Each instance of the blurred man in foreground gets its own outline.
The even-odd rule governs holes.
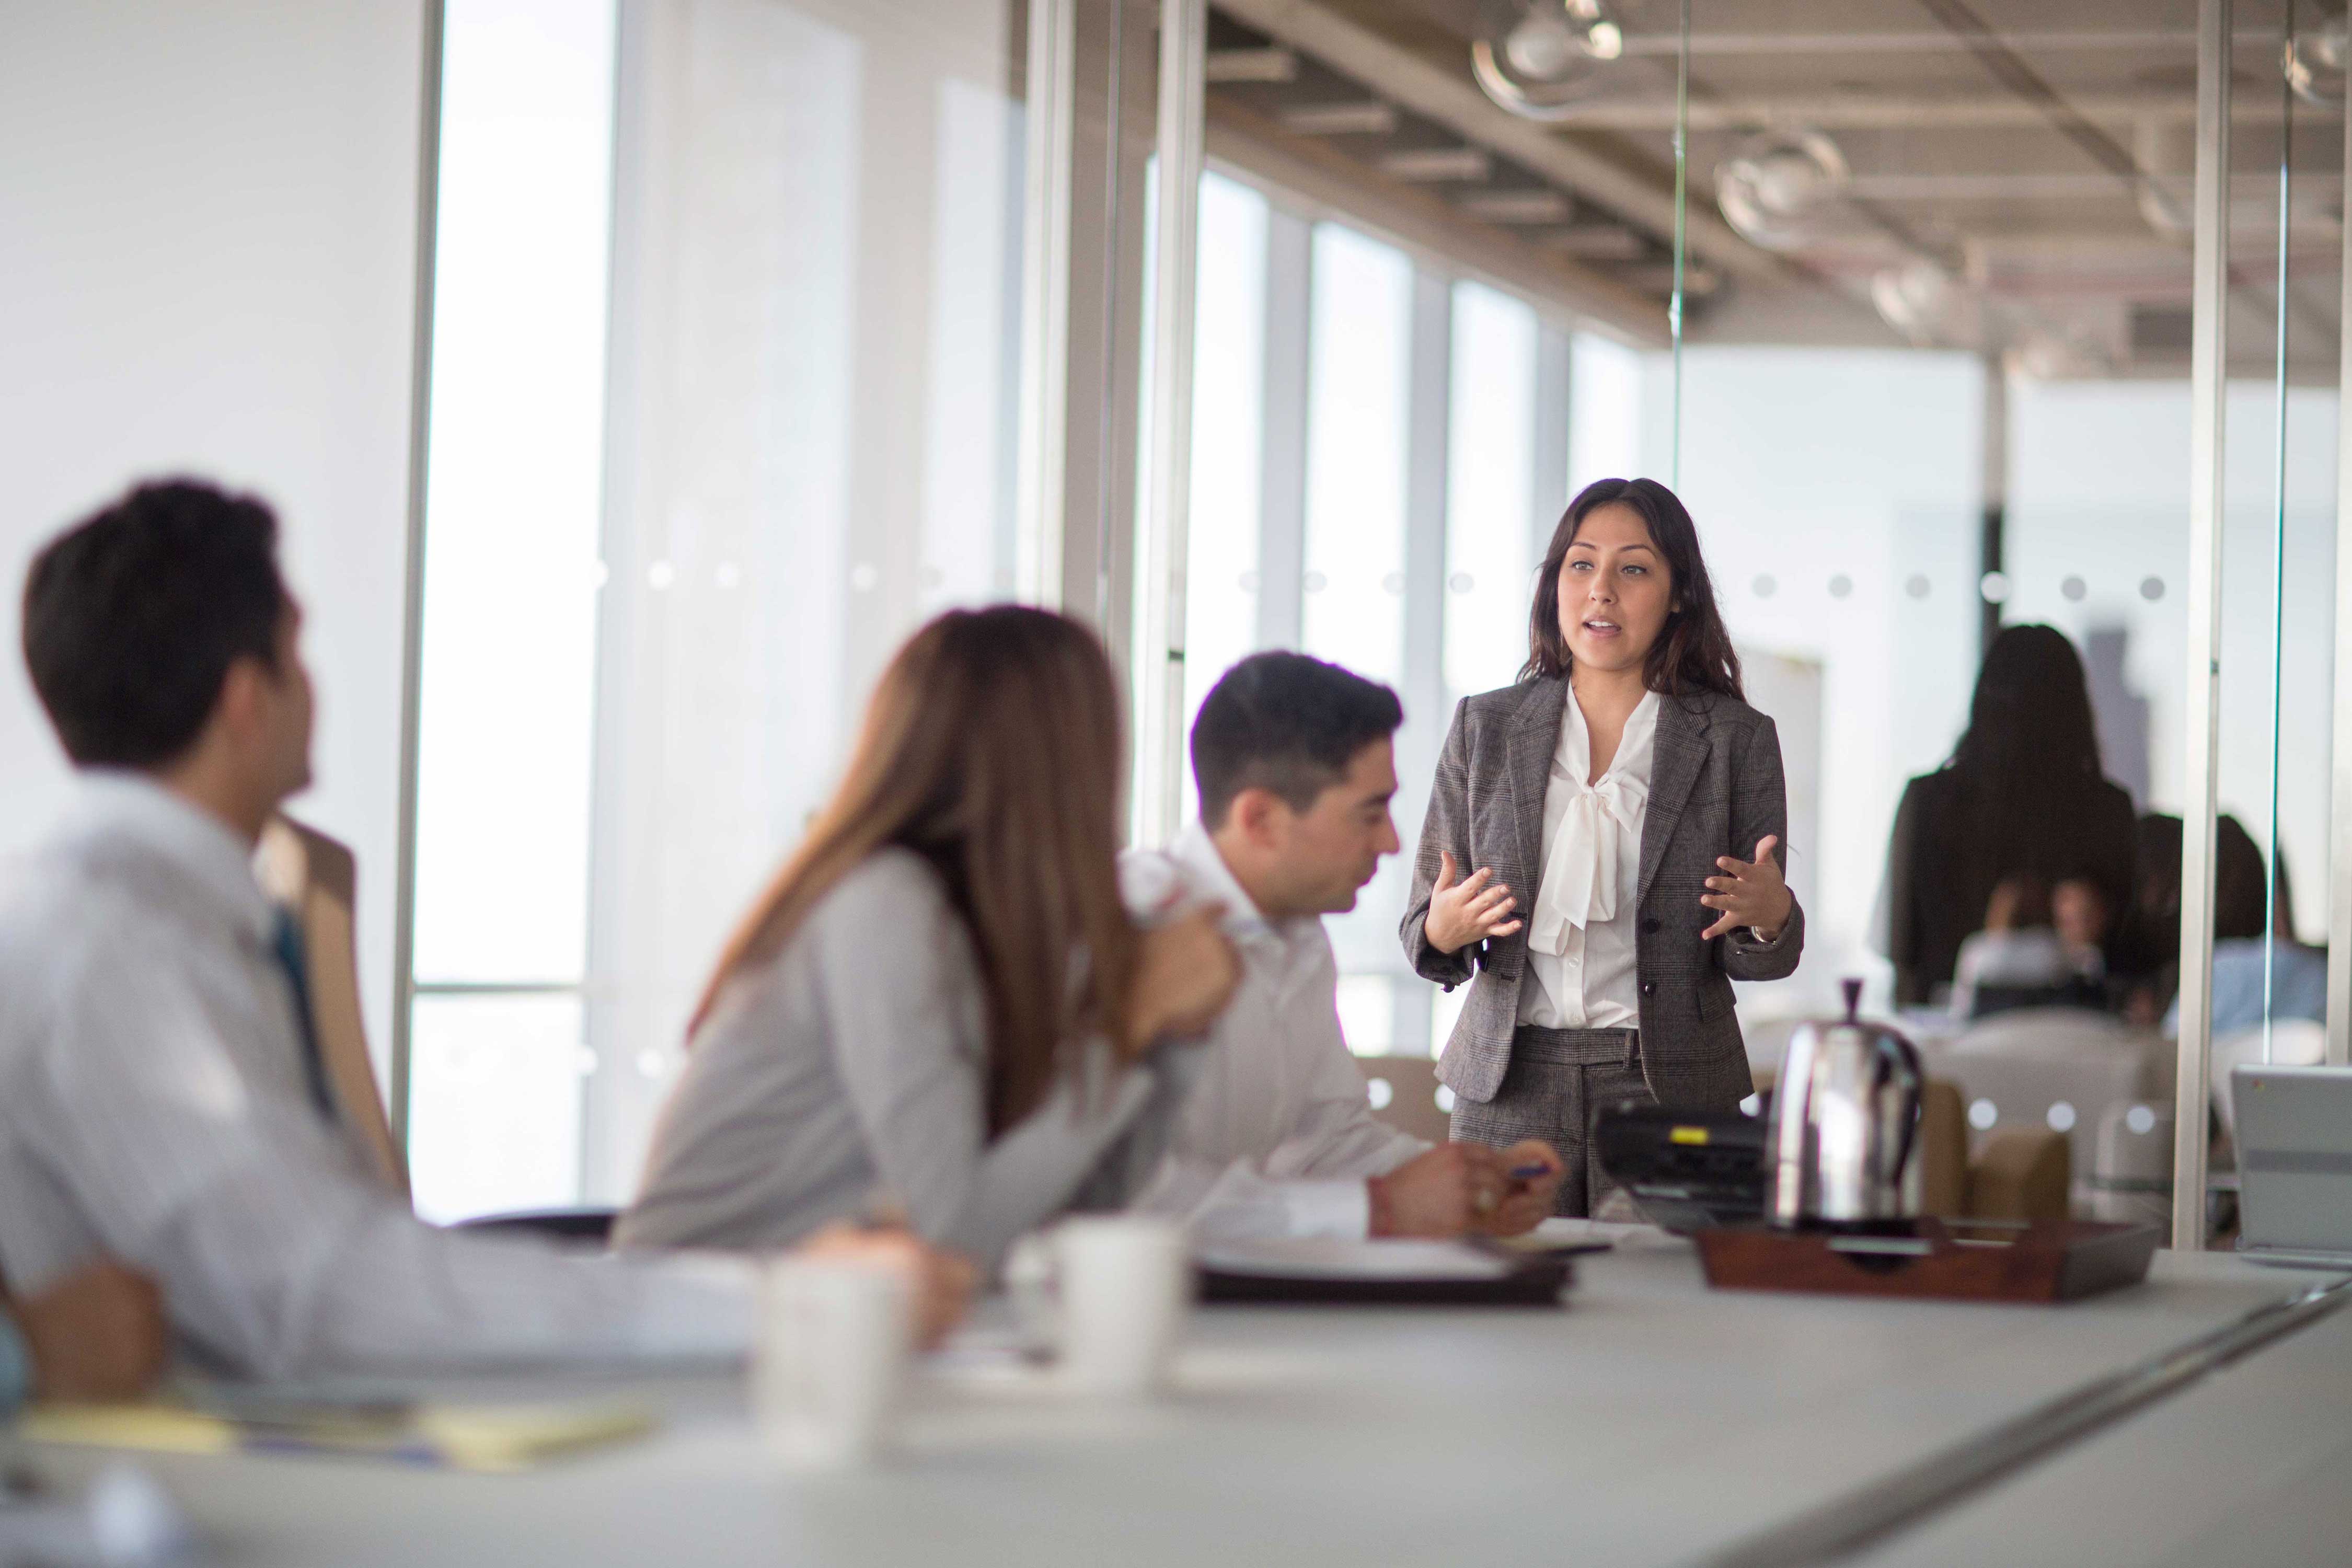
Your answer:
[[[377,1181],[336,1112],[308,1015],[299,946],[254,881],[249,857],[270,814],[310,781],[311,687],[299,648],[301,616],[277,568],[277,520],[261,501],[184,482],[142,486],[49,543],[32,563],[24,597],[24,651],[35,688],[79,773],[75,810],[0,894],[0,1268],[34,1298],[100,1257],[115,1257],[160,1282],[174,1329],[208,1360],[249,1375],[284,1379],[353,1371],[446,1370],[562,1362],[635,1363],[741,1355],[752,1342],[758,1270],[747,1260],[706,1256],[583,1255],[530,1241],[446,1232],[422,1223]],[[824,1237],[828,1249],[875,1257],[910,1274],[919,1317],[936,1333],[959,1311],[969,1273],[903,1236]]]

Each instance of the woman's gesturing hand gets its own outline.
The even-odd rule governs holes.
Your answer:
[[[1524,921],[1511,918],[1517,903],[1507,885],[1492,882],[1491,868],[1480,868],[1465,879],[1460,877],[1457,864],[1449,853],[1442,853],[1440,873],[1424,921],[1424,933],[1433,946],[1448,955],[1486,938],[1508,935],[1519,930]]]
[[[1224,1007],[1240,976],[1239,956],[1220,928],[1223,905],[1203,905],[1142,933],[1139,963],[1129,1006],[1129,1047],[1139,1056],[1162,1037],[1197,1035],[1206,1031]]]
[[[1702,905],[1723,912],[1721,918],[1701,933],[1703,939],[1714,939],[1743,926],[1752,928],[1766,941],[1775,940],[1787,921],[1794,901],[1771,851],[1780,840],[1769,835],[1758,844],[1754,861],[1743,861],[1726,856],[1716,862],[1723,874],[1706,879],[1710,892],[1700,899]]]

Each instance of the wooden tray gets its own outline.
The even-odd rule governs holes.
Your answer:
[[[1780,1231],[1761,1226],[1723,1226],[1696,1232],[1707,1282],[1715,1288],[2048,1304],[2080,1299],[2143,1280],[2163,1234],[2159,1226],[2072,1221],[2018,1223],[1921,1221],[1911,1237],[1864,1237],[1813,1231]]]

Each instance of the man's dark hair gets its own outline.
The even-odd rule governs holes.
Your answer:
[[[263,501],[185,479],[142,484],[50,542],[33,561],[25,586],[22,642],[30,678],[68,754],[77,763],[150,769],[170,763],[192,745],[214,710],[231,662],[248,654],[276,667],[276,640],[289,602],[276,560],[277,518]]]
[[[1234,797],[1246,787],[1268,788],[1296,811],[1307,812],[1319,795],[1344,776],[1352,760],[1363,748],[1393,733],[1402,721],[1402,707],[1393,690],[1334,665],[1297,653],[1277,651],[1253,655],[1230,668],[1205,698],[1191,731],[1192,756],[1204,824],[1221,825]]]

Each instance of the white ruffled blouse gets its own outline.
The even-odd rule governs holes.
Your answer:
[[[1638,1027],[1637,915],[1641,838],[1651,784],[1659,697],[1648,692],[1631,714],[1609,770],[1591,784],[1591,732],[1571,689],[1565,694],[1565,710],[1546,791],[1538,897],[1528,918],[1529,972],[1535,984],[1521,986],[1517,1022],[1554,1028]]]

